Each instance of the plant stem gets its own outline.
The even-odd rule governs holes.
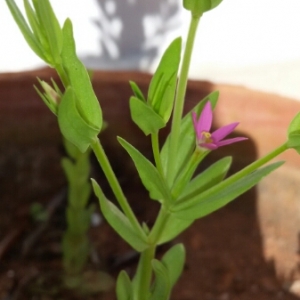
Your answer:
[[[149,297],[150,287],[152,279],[152,261],[154,258],[156,249],[156,245],[152,245],[144,251],[141,255],[140,260],[140,268],[139,272],[140,276],[140,280],[138,286],[137,295],[137,299],[135,300],[147,300]]]
[[[117,179],[103,148],[99,139],[98,138],[91,144],[91,148],[92,148],[101,167],[106,177],[115,196],[120,206],[127,217],[131,223],[136,229],[144,234],[144,232],[140,225],[129,204],[128,203],[126,198]]]
[[[160,155],[159,143],[158,132],[154,133],[156,134],[151,134],[151,138],[153,153],[156,166],[160,174],[163,176],[163,170]]]
[[[58,64],[60,65],[55,65],[56,72],[57,72],[65,89],[67,88],[69,84],[69,80],[67,75],[66,74],[64,69],[63,68],[62,64]]]
[[[172,182],[174,178],[175,174],[175,164],[180,132],[180,127],[183,110],[188,77],[188,74],[191,58],[194,42],[198,25],[199,24],[200,16],[195,16],[191,14],[191,18],[185,50],[182,63],[181,70],[178,82],[173,114],[171,131],[170,136],[170,153],[168,161],[167,174],[167,178],[171,178],[170,182]]]
[[[287,142],[285,142],[285,143],[275,149],[263,157],[252,163],[243,169],[229,177],[220,183],[216,186],[208,190],[209,194],[213,190],[220,190],[232,184],[238,180],[253,172],[274,158],[288,149]],[[183,198],[179,201],[178,200],[176,204],[183,203],[187,200]]]

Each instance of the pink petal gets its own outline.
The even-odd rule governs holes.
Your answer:
[[[205,105],[201,113],[197,126],[197,132],[202,133],[200,132],[206,131],[204,132],[209,132],[212,124],[212,110],[211,103],[208,101]]]
[[[239,123],[237,122],[235,122],[222,127],[213,132],[211,136],[214,142],[218,142],[224,138],[232,132],[234,132],[233,131]]]
[[[238,137],[234,138],[228,139],[218,142],[216,142],[217,147],[219,147],[227,145],[238,142],[246,140],[248,140],[248,138],[244,137]]]
[[[197,116],[196,112],[192,112],[192,118],[194,127],[196,134],[197,140],[201,140],[201,132],[197,130],[198,125]]]

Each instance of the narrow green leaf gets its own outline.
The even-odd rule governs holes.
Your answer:
[[[166,124],[162,118],[152,109],[149,105],[137,98],[132,96],[130,99],[130,110],[132,119],[136,124],[144,133],[145,135],[154,134],[158,132],[158,130],[166,126]]]
[[[175,284],[182,273],[184,267],[185,261],[185,255],[186,257],[185,249],[183,244],[179,244],[175,245],[164,254],[161,261],[165,267],[166,267],[169,279],[170,285],[170,289],[172,289]]]
[[[153,284],[153,287],[151,295],[149,299],[150,300],[168,300],[169,298],[171,289],[169,276],[168,271],[164,264],[159,261],[153,258],[152,263],[152,267],[154,271],[155,275],[155,280]]]
[[[190,220],[194,220],[205,216],[222,207],[230,202],[254,186],[264,177],[279,167],[284,163],[282,162],[277,162],[257,170],[242,178],[237,180],[233,183],[229,185],[226,185],[226,180],[207,190],[201,194],[193,197],[189,199],[182,202],[177,203],[172,210],[177,218],[180,218]]]
[[[117,300],[131,300],[132,296],[132,285],[129,277],[127,273],[123,270],[119,273],[118,279],[117,277],[116,290]]]
[[[130,144],[123,139],[118,136],[118,141],[122,146],[128,153],[132,159],[134,163],[139,174],[141,180],[146,189],[149,191],[151,198],[159,201],[163,203],[165,201],[170,201],[171,197],[170,192],[163,178],[158,171],[150,161],[146,158],[135,148]]]
[[[21,12],[15,3],[14,0],[5,0],[15,21],[17,24],[24,38],[29,46],[35,53],[38,56],[43,60],[49,63],[49,62],[45,56],[42,48],[37,39],[32,32]]]
[[[99,200],[102,213],[107,221],[118,234],[133,248],[137,251],[141,252],[148,248],[147,239],[146,235],[141,237],[140,233],[135,230],[126,216],[111,202],[107,200],[100,187],[96,182],[96,181],[92,179],[92,183],[94,191]]]
[[[220,182],[224,179],[231,165],[232,159],[231,157],[225,157],[216,162],[204,171],[196,176],[186,187],[180,196],[178,201],[184,201],[183,198],[190,198],[198,195],[204,191],[214,186]]]
[[[171,213],[167,220],[162,233],[161,234],[157,243],[159,245],[163,244],[172,240],[191,225],[194,221],[195,220],[187,220],[179,218],[178,218],[172,214]]]
[[[290,148],[294,148],[300,155],[300,113],[298,113],[291,122],[288,129],[288,137],[287,146]]]
[[[90,79],[89,75],[86,69],[82,63],[78,58],[76,54],[75,41],[74,42],[72,23],[68,18],[64,23],[63,30],[63,47],[61,55],[62,56],[63,66],[68,76],[71,85],[75,93],[78,100],[77,107],[82,117],[88,125],[96,129],[99,133],[102,127],[102,112],[97,98],[94,92]]]
[[[166,50],[162,57],[158,67],[154,74],[149,87],[148,96],[148,103],[163,119],[166,123],[169,120],[173,106],[175,92],[177,80],[177,75],[180,62],[181,48],[182,39],[177,37],[169,46]]]
[[[44,51],[44,54],[47,59],[48,62],[52,62],[49,64],[53,65],[53,61],[52,56],[49,52],[50,47],[43,27],[42,24],[40,24],[38,19],[36,13],[32,7],[29,2],[29,0],[22,0],[24,1],[24,5],[27,17],[28,20],[34,35]]]
[[[62,98],[60,105],[58,107],[58,122],[60,129],[62,133],[65,138],[76,146],[81,152],[85,152],[88,148],[91,142],[98,136],[99,130],[92,127],[87,123],[85,121],[77,107],[77,99],[73,89],[69,86]]]
[[[50,51],[54,65],[61,65],[61,54],[63,43],[63,37],[62,30],[51,5],[49,0],[44,0],[42,1],[35,1],[34,4],[36,8],[36,11],[40,26],[42,26],[43,30],[44,30],[47,37],[47,41],[50,48]]]
[[[142,101],[146,102],[146,100],[142,92],[136,83],[132,81],[129,81],[131,88],[135,96]]]
[[[218,101],[219,92],[215,91],[207,96],[201,101],[188,113],[184,117],[181,122],[180,132],[180,136],[179,138],[180,142],[179,147],[177,153],[177,158],[174,178],[176,178],[181,169],[186,165],[195,148],[195,142],[196,144],[194,128],[192,121],[191,112],[194,111],[198,114],[201,112],[206,102],[209,101],[211,102],[213,109]],[[162,148],[161,153],[161,157],[164,173],[166,173],[169,151],[168,149],[170,141],[170,138],[168,137],[165,142]],[[169,186],[172,186],[173,182],[168,182]]]

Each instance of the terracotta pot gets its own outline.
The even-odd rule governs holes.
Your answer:
[[[182,235],[182,239],[188,247],[188,261],[189,271],[196,276],[197,270],[193,269],[193,262],[205,253],[212,259],[203,247],[208,236],[219,235],[224,236],[210,245],[220,252],[217,260],[230,269],[237,265],[231,261],[234,258],[226,259],[226,255],[230,255],[229,247],[234,247],[236,238],[239,245],[246,243],[250,235],[257,235],[257,248],[262,248],[262,260],[273,261],[276,274],[289,283],[291,273],[295,274],[297,266],[298,233],[300,228],[300,204],[299,200],[300,188],[300,157],[292,150],[283,154],[279,159],[286,160],[286,164],[261,182],[250,194],[252,198],[248,201],[239,200],[237,204],[231,204],[225,209],[199,221],[189,230],[189,236]],[[47,81],[50,77],[57,78],[54,72],[48,69],[16,74],[0,74],[0,161],[2,168],[0,176],[5,192],[15,198],[21,197],[26,191],[31,193],[31,197],[25,201],[29,203],[40,193],[50,191],[64,184],[63,174],[49,180],[46,173],[61,172],[57,162],[60,156],[57,146],[61,139],[55,116],[51,114],[39,98],[32,87],[36,82],[36,76]],[[291,99],[250,90],[239,86],[217,85],[208,82],[190,81],[188,86],[187,101],[187,110],[213,90],[220,90],[219,102],[215,114],[215,126],[221,126],[234,121],[240,121],[237,134],[250,137],[250,141],[219,149],[211,158],[232,154],[235,162],[233,169],[237,169],[270,151],[285,141],[287,126],[296,113],[300,110],[300,103]],[[131,94],[128,80],[134,80],[146,94],[151,75],[134,72],[94,72],[93,83],[104,113],[104,117],[109,125],[102,137],[105,146],[112,154],[119,149],[114,136],[119,135],[130,141],[145,152],[150,153],[149,142],[139,131],[129,118],[128,100]],[[189,291],[197,289],[200,284],[183,279],[183,284],[190,288],[180,296],[189,298]],[[221,292],[223,287],[233,283],[235,279],[225,274],[219,281]],[[14,214],[16,208],[13,204],[9,206],[0,201],[0,209],[6,209],[8,216]],[[247,222],[254,223],[255,232],[243,231]],[[33,174],[40,174],[38,182],[29,181]],[[234,214],[239,220],[230,225],[230,218]],[[9,222],[8,217],[1,221],[4,229]],[[34,149],[34,154],[26,155],[29,149]],[[223,248],[224,243],[229,245]],[[293,280],[298,277],[293,275]],[[198,251],[199,246],[202,250]]]

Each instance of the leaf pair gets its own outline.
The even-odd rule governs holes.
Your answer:
[[[181,47],[181,38],[176,38],[170,45],[165,52],[151,81],[148,92],[148,99],[146,100],[142,92],[134,82],[130,83],[135,96],[130,97],[130,110],[132,119],[137,125],[146,135],[157,133],[159,129],[165,127],[170,117],[172,112],[176,87],[178,70],[180,61]]]
[[[170,296],[172,288],[178,279],[181,274],[183,270],[185,259],[185,250],[183,244],[179,244],[174,246],[167,252],[166,252],[161,261],[154,259],[152,261],[152,267],[155,275],[155,279],[148,297],[149,300],[168,300]],[[121,271],[118,277],[116,289],[117,295],[117,300],[133,300],[138,299],[138,289],[137,291],[140,276],[141,268],[138,267],[138,270],[133,281],[131,281],[129,277],[125,271]]]
[[[17,6],[13,0],[5,0],[16,22],[26,41],[30,47],[40,58],[53,67],[60,64],[61,60],[60,53],[61,53],[63,40],[61,28],[50,4],[49,0],[45,0],[41,1],[37,0],[32,0],[33,8],[28,0],[24,0],[24,4],[27,17],[29,24],[28,24]]]

